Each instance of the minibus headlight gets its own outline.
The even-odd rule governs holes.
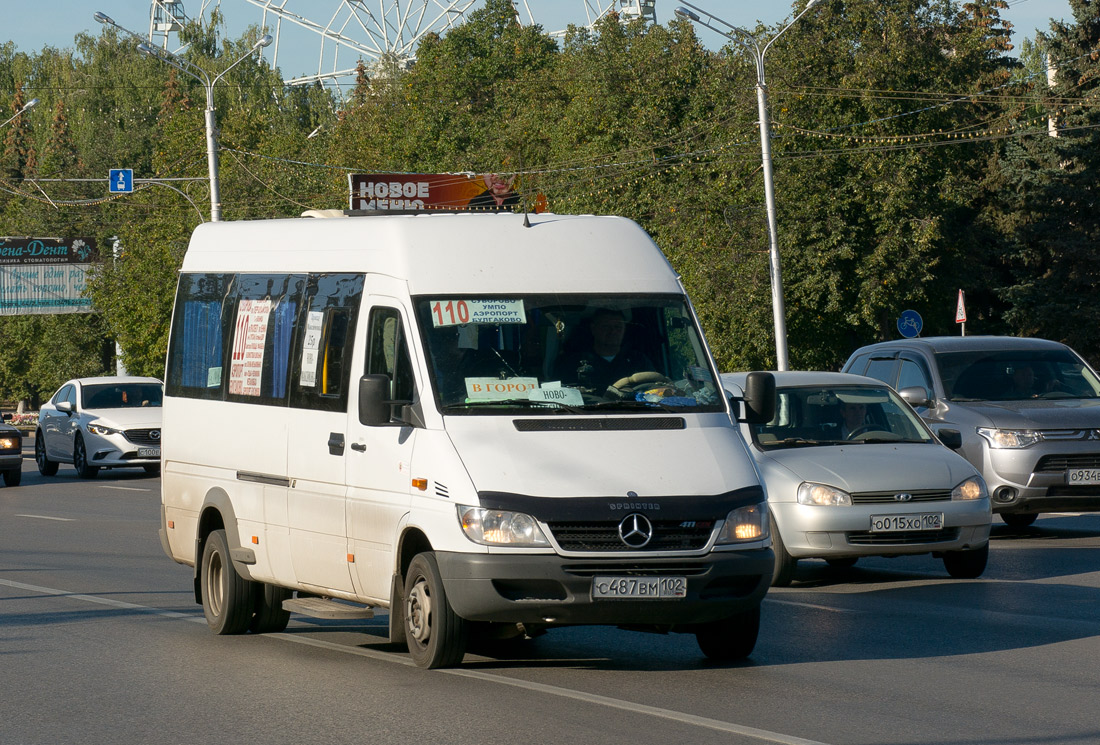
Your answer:
[[[986,485],[980,477],[976,476],[961,483],[954,488],[951,493],[952,500],[976,500],[988,497]]]
[[[769,517],[766,504],[760,503],[745,506],[732,510],[727,516],[717,540],[717,544],[725,544],[749,542],[763,540],[769,536]]]
[[[549,542],[534,518],[524,513],[480,508],[460,505],[458,509],[458,517],[463,530],[469,539],[479,544],[516,546],[520,547],[549,546]]]

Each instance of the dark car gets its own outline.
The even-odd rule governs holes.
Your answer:
[[[20,431],[6,422],[10,418],[10,414],[5,414],[0,422],[0,472],[2,472],[4,483],[8,486],[16,486],[20,484],[21,480],[22,450],[22,435]]]
[[[1011,526],[1022,527],[1031,524],[1039,513],[1065,511],[1100,511],[1100,376],[1077,354],[1065,344],[1041,339],[988,336],[918,338],[886,342],[858,348],[845,365],[842,371],[870,376],[891,385],[911,404],[936,433],[949,442],[951,429],[961,433],[960,452],[981,472],[989,487],[993,511]]]

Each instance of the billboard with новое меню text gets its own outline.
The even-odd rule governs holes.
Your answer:
[[[84,296],[87,268],[101,260],[93,238],[58,238],[0,237],[0,315],[14,315],[89,312],[93,310],[90,299]]]

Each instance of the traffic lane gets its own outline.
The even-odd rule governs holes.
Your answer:
[[[90,603],[77,597],[43,595],[0,583],[0,621],[12,632],[0,678],[6,692],[4,706],[27,716],[0,719],[0,741],[27,743],[70,742],[79,733],[80,742],[182,742],[185,738],[213,742],[360,742],[365,738],[386,742],[411,739],[439,743],[655,743],[682,742],[750,744],[762,742],[758,735],[739,732],[737,723],[702,719],[664,708],[641,708],[631,701],[515,681],[469,669],[423,672],[404,655],[375,654],[340,637],[355,633],[330,629],[329,638],[283,634],[217,637],[210,634],[198,615],[186,618],[135,609],[105,607],[88,610]],[[799,743],[799,739],[767,733],[769,742]],[[50,625],[35,622],[43,616],[54,618]]]

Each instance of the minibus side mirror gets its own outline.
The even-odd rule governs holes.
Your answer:
[[[383,374],[369,374],[361,377],[359,383],[358,415],[360,423],[366,426],[375,426],[387,424],[391,421],[391,408],[388,400],[389,396],[390,380],[388,376]]]
[[[776,404],[776,398],[775,377],[769,372],[752,372],[747,375],[744,396],[744,411],[739,420],[751,424],[764,424],[774,419]]]
[[[962,446],[962,439],[961,434],[958,430],[948,429],[941,429],[936,434],[942,443],[947,447],[953,450],[959,450]]]

